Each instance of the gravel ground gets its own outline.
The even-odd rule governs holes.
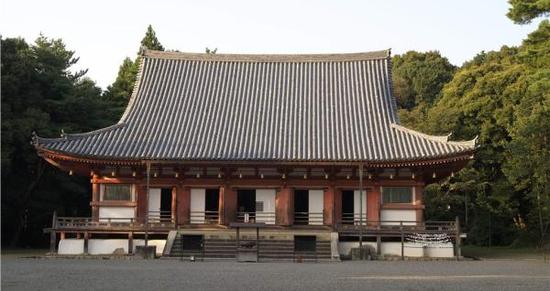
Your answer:
[[[247,263],[225,262],[184,262],[177,260],[144,260],[38,259],[2,256],[2,290],[200,290],[378,290],[550,290],[550,264],[539,261],[379,261],[328,263]]]

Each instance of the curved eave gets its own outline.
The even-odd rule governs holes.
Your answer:
[[[474,137],[472,140],[464,141],[449,141],[449,137],[453,134],[451,133],[442,136],[430,135],[417,131],[408,128],[398,124],[393,123],[389,126],[397,130],[429,140],[440,143],[445,144],[462,147],[467,149],[474,150],[477,146],[477,142],[478,136]]]
[[[88,164],[127,165],[141,165],[146,161],[150,161],[154,163],[175,164],[187,163],[192,164],[234,164],[238,165],[247,164],[259,165],[268,163],[272,165],[340,165],[363,164],[367,167],[376,168],[405,167],[427,166],[453,163],[459,161],[469,160],[473,159],[474,150],[470,150],[450,155],[441,156],[422,159],[376,161],[366,160],[292,160],[270,159],[254,159],[242,160],[220,159],[151,159],[146,157],[131,159],[114,157],[94,156],[77,155],[60,151],[50,150],[44,147],[36,146],[37,151],[40,156],[46,159],[51,159],[67,161]]]

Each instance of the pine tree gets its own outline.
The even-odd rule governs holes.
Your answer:
[[[119,107],[117,111],[114,114],[120,115],[124,109],[133,91],[139,68],[140,60],[139,54],[133,62],[129,57],[125,58],[119,69],[118,75],[114,83],[108,87],[104,94],[104,97],[117,103]],[[164,49],[159,40],[157,39],[156,34],[151,25],[149,25],[145,34],[145,35],[141,41],[141,46],[153,50],[159,50],[163,51]]]

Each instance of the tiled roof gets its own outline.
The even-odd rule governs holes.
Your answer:
[[[147,51],[143,55],[138,81],[128,106],[118,124],[92,132],[80,134],[68,134],[56,139],[35,138],[35,147],[76,156],[107,159],[203,160],[246,161],[360,161],[370,162],[422,160],[473,152],[475,141],[451,142],[445,137],[430,136],[400,126],[396,113],[396,104],[391,92],[391,59],[388,51],[348,54],[320,55],[263,55],[199,54]]]

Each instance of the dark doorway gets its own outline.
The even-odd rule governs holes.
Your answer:
[[[316,236],[295,236],[294,239],[294,246],[295,252],[316,252]]]
[[[160,217],[162,221],[170,221],[171,219],[172,205],[172,188],[161,188],[160,210]]]
[[[219,215],[219,189],[206,189],[205,194],[205,223],[217,223],[217,222]]]
[[[354,191],[350,190],[346,190],[342,191],[342,223],[345,224],[353,224],[354,216]]]
[[[309,190],[295,190],[294,193],[294,221],[295,224],[308,224],[309,220]]]
[[[206,189],[205,194],[205,210],[208,211],[218,211],[219,209],[219,189]]]
[[[238,190],[237,193],[237,199],[238,211],[240,212],[255,213],[256,209],[256,195],[255,190],[251,189],[246,189],[248,190]]]

